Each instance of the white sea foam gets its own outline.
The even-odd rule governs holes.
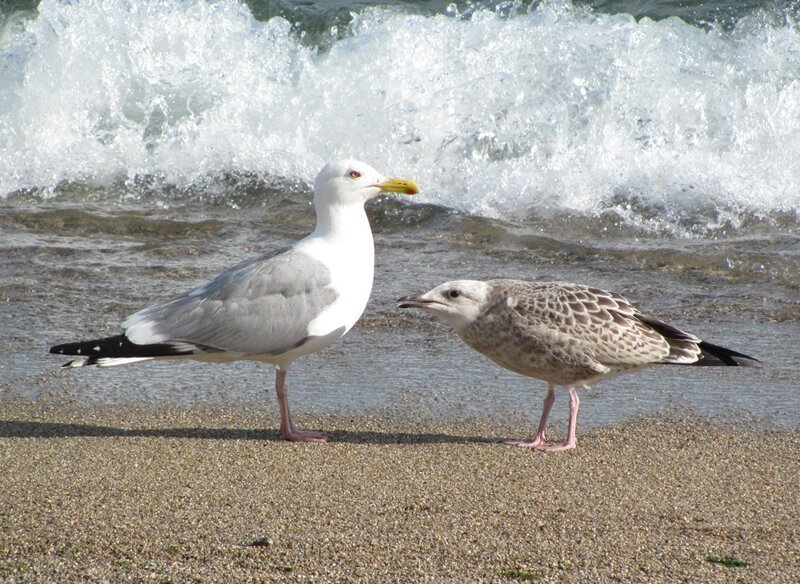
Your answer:
[[[595,215],[611,209],[628,223],[659,229],[690,224],[695,215],[703,222],[739,224],[746,216],[800,211],[800,27],[789,19],[754,13],[729,31],[699,29],[675,18],[658,21],[598,13],[560,1],[545,2],[529,12],[509,17],[478,9],[467,20],[448,15],[420,16],[389,8],[362,10],[346,35],[321,51],[303,42],[282,17],[259,23],[237,0],[168,2],[108,0],[42,1],[34,19],[13,21],[0,38],[0,194],[33,188],[47,196],[65,182],[111,185],[142,178],[182,188],[224,175],[253,174],[311,178],[325,160],[342,156],[360,157],[387,171],[413,176],[424,188],[423,200],[496,218],[565,212]]]

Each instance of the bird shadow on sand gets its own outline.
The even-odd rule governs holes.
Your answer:
[[[251,440],[269,442],[284,442],[279,439],[277,430],[265,429],[221,428],[122,428],[89,424],[14,420],[0,420],[0,438],[59,438],[82,437],[149,437],[212,440]],[[479,436],[462,436],[439,433],[420,433],[334,430],[327,433],[332,443],[389,444],[494,443],[498,440]]]

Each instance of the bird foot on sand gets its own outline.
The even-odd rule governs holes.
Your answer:
[[[525,440],[512,439],[503,441],[501,444],[532,449],[545,453],[552,453],[570,450],[576,448],[577,442],[568,442],[561,444],[546,445],[543,439],[537,437]]]
[[[502,441],[502,444],[511,446],[515,446],[525,448],[540,448],[543,444],[543,440],[537,437],[532,439],[525,440],[519,439],[510,439]]]
[[[552,453],[565,451],[570,450],[576,448],[577,442],[566,442],[568,443],[550,445],[546,445],[542,444],[536,448],[541,452],[546,453]]]
[[[296,430],[282,431],[280,434],[280,439],[295,442],[308,442],[321,443],[328,442],[330,438],[323,432],[300,430]]]

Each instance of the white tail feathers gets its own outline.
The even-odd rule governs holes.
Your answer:
[[[140,357],[118,358],[99,358],[81,357],[61,365],[65,368],[74,368],[95,365],[101,367],[108,367],[126,364],[153,359],[150,357]]]

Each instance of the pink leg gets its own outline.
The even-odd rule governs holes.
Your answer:
[[[553,384],[548,384],[548,392],[545,398],[538,428],[535,436],[527,440],[505,440],[502,444],[517,446],[527,448],[537,448],[544,445],[545,437],[546,424],[555,399]]]
[[[568,434],[567,441],[563,444],[539,447],[540,451],[551,453],[574,449],[577,445],[576,428],[577,417],[580,401],[577,392],[574,388],[570,388],[570,415],[568,427]]]
[[[328,442],[328,436],[324,433],[320,432],[299,430],[292,421],[288,402],[288,397],[287,388],[285,384],[286,370],[277,366],[276,375],[276,392],[278,400],[280,412],[280,424],[279,435],[281,439],[290,441],[307,442]]]

